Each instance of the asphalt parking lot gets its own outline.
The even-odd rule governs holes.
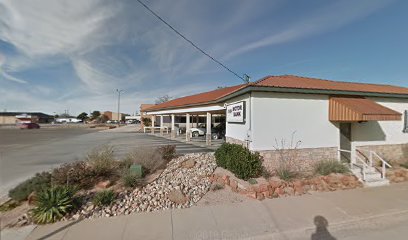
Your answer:
[[[38,172],[49,170],[61,164],[81,159],[93,148],[102,145],[109,145],[114,146],[116,158],[121,158],[128,152],[135,148],[144,146],[157,147],[163,145],[172,144],[176,145],[176,150],[178,154],[182,154],[194,152],[208,152],[212,150],[199,146],[136,132],[138,126],[128,126],[117,130],[99,131],[87,128],[47,128],[26,130],[14,129],[0,129],[0,199],[5,197],[9,189],[24,180]]]

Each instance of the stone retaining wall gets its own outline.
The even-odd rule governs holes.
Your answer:
[[[337,147],[330,147],[328,148],[308,148],[292,150],[287,150],[284,152],[284,156],[292,155],[295,160],[290,163],[288,163],[293,165],[301,171],[307,172],[312,171],[315,163],[324,160],[338,160],[338,154]],[[268,170],[272,172],[276,170],[282,160],[281,159],[281,155],[278,151],[274,150],[268,151],[260,151],[261,156],[265,159],[263,164],[266,168]]]
[[[209,178],[212,183],[212,189],[218,189],[214,186],[219,186],[222,188],[225,186],[229,186],[232,191],[254,199],[262,200],[266,198],[277,198],[281,197],[306,194],[312,191],[320,191],[320,192],[341,190],[358,188],[363,186],[361,182],[353,175],[333,174],[326,176],[318,176],[308,179],[298,179],[288,182],[276,178],[272,178],[268,180],[258,178],[256,184],[242,184],[243,180],[238,179],[232,174],[222,174],[216,173],[209,177]]]
[[[399,162],[399,163],[408,161],[408,143],[404,144],[397,144],[379,145],[359,146],[355,147],[364,151],[374,151],[388,162]]]

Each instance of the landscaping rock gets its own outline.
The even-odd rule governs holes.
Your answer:
[[[96,184],[96,188],[100,189],[104,189],[108,188],[111,184],[111,181],[109,180],[105,180],[107,181],[102,181]]]
[[[88,203],[83,205],[79,210],[67,219],[73,219],[74,214],[78,214],[84,218],[92,218],[106,216],[115,216],[124,214],[126,215],[135,212],[148,212],[176,208],[186,208],[191,206],[198,202],[210,189],[212,183],[210,179],[216,167],[215,158],[213,153],[195,153],[184,155],[170,161],[167,166],[159,176],[155,180],[140,188],[136,188],[131,191],[123,191],[119,192],[117,198],[111,206],[100,208],[96,207],[92,208],[90,204],[91,198],[87,199]]]
[[[181,166],[184,168],[185,168],[189,169],[194,167],[195,163],[196,163],[194,159],[188,159],[190,160],[185,160],[187,161],[182,162]]]
[[[177,204],[185,204],[187,202],[187,198],[186,197],[181,191],[182,190],[172,190],[168,195],[169,200]]]

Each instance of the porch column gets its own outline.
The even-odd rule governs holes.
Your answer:
[[[163,125],[164,127],[163,120],[163,115],[160,115],[160,135],[164,136],[163,135]]]
[[[152,129],[151,127],[151,133],[154,134],[155,119],[155,117],[157,116],[153,115],[151,117],[151,125]]]
[[[174,139],[176,135],[175,130],[175,115],[173,114],[171,114],[171,138]]]
[[[206,143],[207,145],[211,145],[211,119],[212,121],[211,117],[211,113],[209,112],[207,112],[206,123]]]
[[[190,136],[191,138],[190,133],[191,135],[190,130],[190,114],[187,113],[186,116],[186,141],[189,142],[190,140]]]

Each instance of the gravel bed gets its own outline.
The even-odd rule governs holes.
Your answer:
[[[107,217],[133,213],[134,212],[149,212],[175,208],[187,208],[196,204],[210,189],[211,183],[208,177],[213,173],[216,167],[215,158],[213,153],[194,153],[181,156],[169,162],[166,168],[158,178],[154,181],[141,188],[137,188],[132,191],[128,191],[119,193],[118,197],[111,206],[103,207],[95,207],[90,200],[85,204],[74,214],[67,218],[71,220],[75,219],[84,218]]]

